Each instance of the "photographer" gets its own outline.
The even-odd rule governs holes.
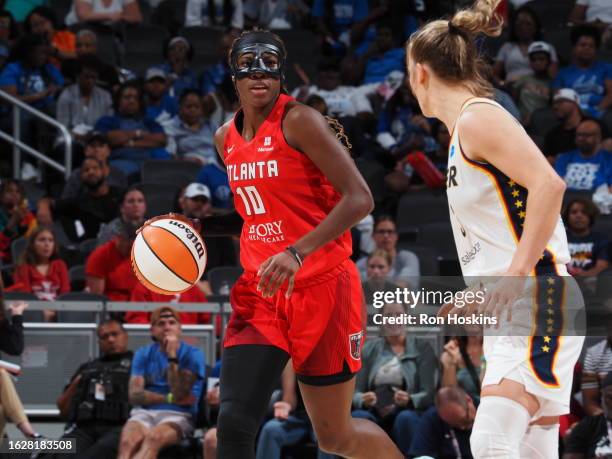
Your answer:
[[[97,330],[101,357],[81,365],[73,376],[70,383],[56,401],[61,415],[70,422],[63,438],[76,438],[77,446],[77,454],[80,459],[116,457],[121,429],[129,415],[128,386],[133,353],[127,350],[128,344],[128,336],[121,323],[113,319],[101,323]],[[57,454],[44,457],[56,459],[73,458],[75,454]]]

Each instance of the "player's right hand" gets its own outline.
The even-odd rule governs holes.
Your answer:
[[[369,392],[362,393],[361,397],[362,399],[362,403],[365,408],[368,408],[373,406],[376,405],[377,399],[376,395],[373,391],[369,391]]]

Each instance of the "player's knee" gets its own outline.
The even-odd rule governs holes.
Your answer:
[[[222,404],[217,420],[217,426],[218,428],[217,437],[220,442],[243,442],[248,441],[254,443],[256,434],[259,426],[258,420],[253,418],[245,406],[239,403],[231,402]]]

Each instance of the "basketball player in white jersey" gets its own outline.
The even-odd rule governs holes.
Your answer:
[[[486,367],[479,406],[471,435],[471,447],[474,458],[558,458],[558,418],[569,411],[573,367],[580,353],[584,336],[561,336],[569,321],[565,315],[564,304],[569,300],[581,303],[581,298],[565,268],[569,256],[564,228],[559,215],[565,185],[517,121],[491,98],[492,88],[480,73],[481,63],[474,40],[479,33],[498,35],[502,26],[494,12],[499,0],[477,0],[471,9],[460,11],[450,20],[438,20],[427,24],[411,37],[407,50],[407,63],[412,90],[425,116],[439,118],[451,132],[447,186],[451,222],[464,276],[502,276],[487,292],[481,310],[512,322],[511,310],[521,305],[533,324],[523,336],[484,336]]]

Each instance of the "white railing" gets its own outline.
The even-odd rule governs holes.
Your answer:
[[[17,179],[21,178],[21,155],[22,151],[32,156],[56,170],[64,174],[66,180],[70,176],[72,165],[72,137],[68,129],[61,123],[42,112],[30,106],[4,91],[0,90],[0,99],[12,107],[13,131],[12,135],[0,130],[0,137],[13,145],[13,177]],[[64,163],[63,165],[21,141],[21,112],[22,110],[47,123],[58,129],[63,138],[64,152]]]

